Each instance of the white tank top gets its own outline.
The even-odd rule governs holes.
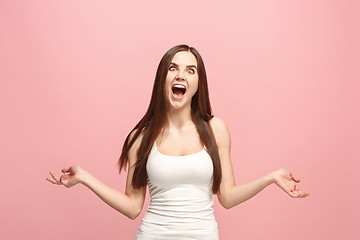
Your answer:
[[[215,240],[219,239],[217,225],[213,212],[213,200],[212,185],[213,167],[212,160],[204,148],[200,152],[183,156],[171,156],[165,155],[159,152],[155,142],[148,157],[147,165],[148,185],[150,196],[150,204],[144,217],[136,238],[149,240],[154,239],[158,240],[163,239],[198,239]]]

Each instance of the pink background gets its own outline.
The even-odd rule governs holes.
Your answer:
[[[249,181],[281,167],[289,168],[304,181],[299,185],[312,193],[310,199],[291,199],[275,186],[271,186],[251,200],[230,210],[223,209],[216,200],[215,209],[221,239],[359,239],[359,210],[360,192],[358,183],[360,151],[360,123],[359,1],[223,1],[219,4],[208,1],[16,1],[2,1],[0,3],[0,105],[1,167],[0,230],[2,239],[134,239],[143,214],[133,222],[106,205],[87,189],[80,185],[70,189],[52,185],[45,181],[49,170],[57,171],[72,164],[79,164],[105,183],[120,190],[124,190],[125,174],[118,175],[116,164],[126,135],[147,109],[157,65],[163,54],[172,46],[183,43],[196,47],[203,56],[207,70],[212,104],[215,115],[222,118],[228,123],[232,136],[232,158],[237,184]]]

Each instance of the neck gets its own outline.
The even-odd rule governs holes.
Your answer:
[[[188,106],[188,107],[181,109],[174,110],[170,110],[167,114],[167,121],[165,125],[166,128],[179,129],[192,123],[191,110],[191,106]]]

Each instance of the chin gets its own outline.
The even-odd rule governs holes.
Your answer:
[[[170,101],[170,109],[175,110],[179,110],[184,108],[188,106],[186,105],[188,105],[191,106],[189,105],[191,104],[187,104],[185,101],[177,102],[179,101]]]

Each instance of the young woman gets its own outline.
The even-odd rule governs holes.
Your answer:
[[[127,180],[125,194],[107,186],[77,165],[62,169],[63,174],[59,178],[50,171],[51,177],[46,179],[54,184],[70,187],[76,184],[81,183],[90,189],[106,203],[129,218],[134,219],[139,215],[143,207],[147,185],[150,193],[150,204],[138,232],[136,239],[204,239],[208,240],[219,239],[217,225],[213,212],[213,195],[216,194],[222,206],[229,209],[251,198],[269,185],[274,183],[282,189],[291,197],[297,198],[309,196],[308,192],[301,191],[296,185],[300,180],[293,176],[288,170],[282,169],[272,172],[261,178],[245,184],[236,186],[235,184],[230,154],[230,135],[226,124],[222,119],[212,116],[209,99],[206,73],[203,61],[197,50],[185,45],[178,45],[167,51],[161,60],[157,71],[150,104],[147,112],[126,138],[119,161],[120,170],[128,166]]]

